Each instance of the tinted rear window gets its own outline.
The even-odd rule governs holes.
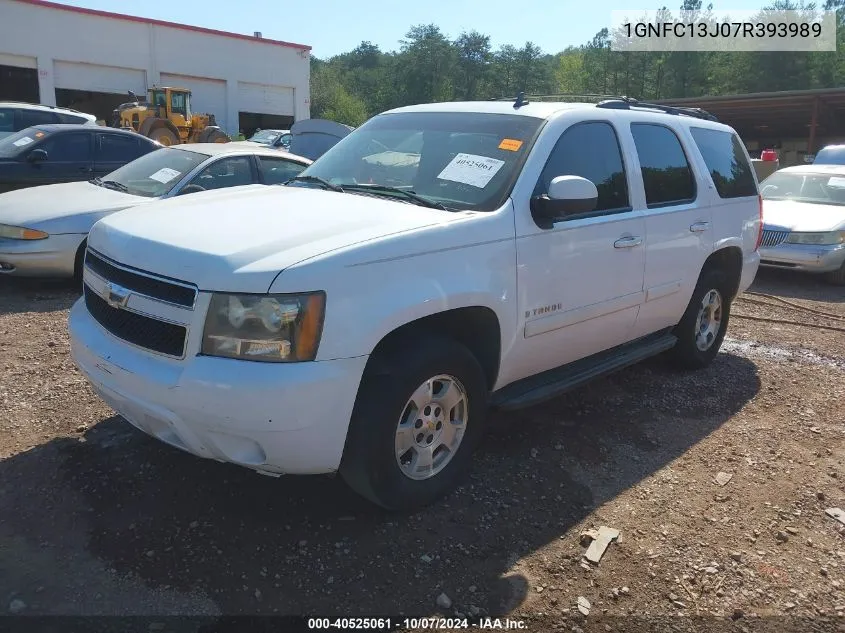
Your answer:
[[[729,132],[695,127],[691,127],[690,131],[710,173],[719,196],[724,199],[758,195],[751,167],[746,157],[742,144],[737,135]]]
[[[640,163],[648,208],[692,202],[696,196],[695,181],[682,145],[676,134],[670,128],[656,124],[633,123],[631,129]]]

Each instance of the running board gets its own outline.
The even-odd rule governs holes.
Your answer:
[[[594,379],[614,372],[671,349],[677,343],[677,338],[669,332],[659,332],[580,360],[513,383],[491,394],[491,406],[505,410],[513,410],[528,407],[556,397]]]

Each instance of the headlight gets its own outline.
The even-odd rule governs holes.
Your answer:
[[[795,232],[791,233],[787,240],[788,243],[814,245],[833,245],[845,243],[845,231],[833,231],[831,232]]]
[[[49,234],[43,231],[10,225],[0,224],[0,238],[14,239],[19,240],[38,240],[48,238]]]
[[[250,295],[215,293],[212,297],[206,318],[201,351],[206,355],[259,361],[282,362],[310,361],[315,358],[320,340],[325,306],[325,292],[316,292],[292,295]]]

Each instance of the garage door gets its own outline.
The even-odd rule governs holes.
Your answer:
[[[226,85],[225,81],[174,74],[161,73],[161,82],[159,86],[187,88],[191,90],[191,108],[194,113],[201,113],[214,114],[218,125],[227,131]]]
[[[142,99],[146,92],[146,74],[144,70],[133,69],[92,64],[55,61],[54,66],[54,88],[106,93],[125,94],[131,90]]]
[[[294,96],[292,88],[272,85],[238,82],[238,111],[245,112],[294,116]]]

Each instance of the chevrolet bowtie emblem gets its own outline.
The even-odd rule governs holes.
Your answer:
[[[131,294],[130,290],[115,283],[111,282],[106,282],[105,286],[106,292],[106,300],[109,306],[117,309],[126,307],[129,298]]]

